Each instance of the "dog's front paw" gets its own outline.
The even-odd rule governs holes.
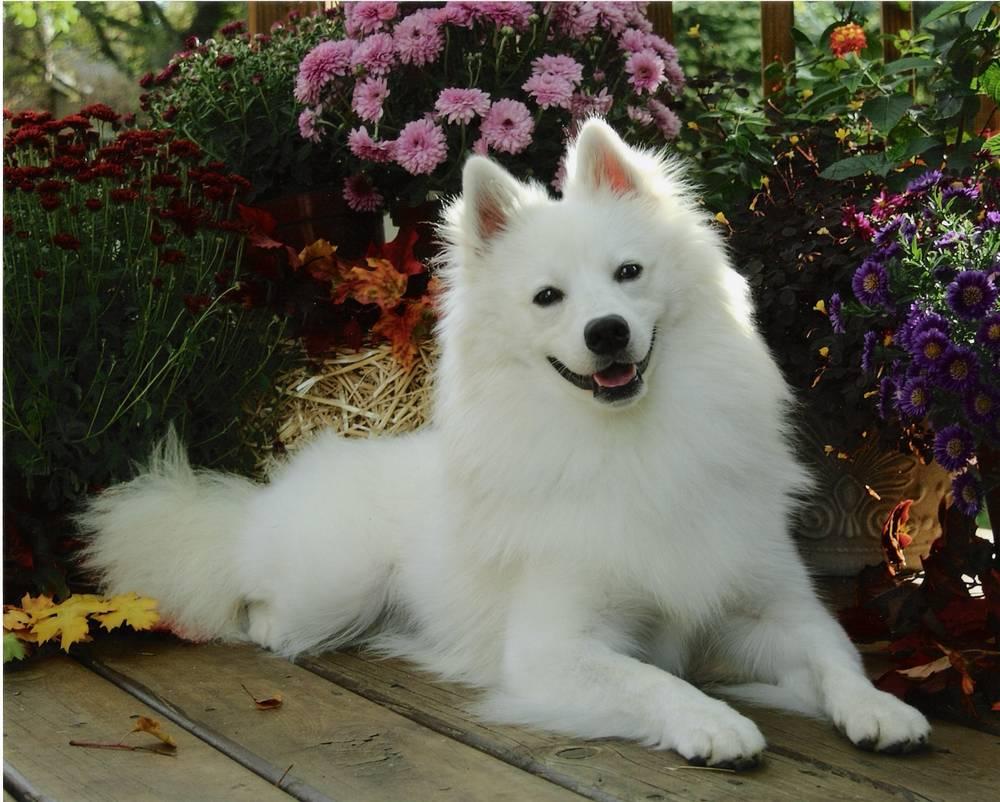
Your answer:
[[[920,712],[891,695],[874,688],[833,712],[834,723],[855,745],[862,749],[890,754],[903,754],[921,750],[927,746],[931,726]]]
[[[766,744],[764,738],[753,721],[741,715],[724,703],[715,702],[674,712],[661,745],[679,753],[692,765],[745,770],[759,765]]]

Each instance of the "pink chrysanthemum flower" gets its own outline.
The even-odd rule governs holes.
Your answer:
[[[619,39],[619,46],[622,51],[629,53],[633,53],[648,48],[646,33],[634,28],[629,28],[624,31]]]
[[[398,12],[398,2],[348,2],[343,4],[344,12],[345,29],[349,36],[368,35],[384,29],[385,23],[395,18]]]
[[[440,54],[444,44],[444,39],[435,20],[435,12],[430,9],[422,9],[406,17],[395,27],[394,36],[396,51],[402,63],[423,66],[434,62]]]
[[[557,169],[553,178],[550,182],[550,184],[557,192],[562,193],[567,175],[565,160],[565,157],[561,157]]]
[[[384,198],[371,183],[366,176],[359,174],[345,178],[343,189],[343,196],[348,205],[352,210],[362,212],[374,212],[383,206]]]
[[[476,115],[483,116],[488,112],[490,105],[490,98],[488,94],[479,89],[447,88],[441,92],[435,104],[435,109],[439,118],[444,117],[450,123],[460,122],[464,124],[470,123]]]
[[[323,42],[310,51],[303,59],[300,65],[294,93],[296,99],[305,104],[315,104],[319,102],[322,90],[333,77],[346,75],[351,70],[351,58],[356,44],[351,40]]]
[[[435,20],[442,25],[448,24],[460,27],[471,27],[478,16],[477,3],[469,2],[447,2],[443,8],[438,9],[435,13]]]
[[[383,115],[383,104],[389,93],[387,81],[382,78],[369,78],[356,84],[353,94],[352,103],[352,108],[362,119],[372,122],[377,122]]]
[[[618,2],[594,2],[592,4],[596,11],[598,16],[598,24],[608,29],[613,36],[619,35],[627,26],[629,21],[624,7],[626,4]]]
[[[348,145],[351,152],[357,158],[377,163],[386,163],[393,160],[395,144],[393,141],[374,141],[364,126],[351,131],[348,137]]]
[[[679,65],[676,61],[666,61],[664,70],[665,78],[668,87],[675,96],[681,94],[686,82],[683,72]]]
[[[489,147],[484,137],[480,136],[472,146],[472,151],[478,155],[487,156],[489,152]]]
[[[410,122],[403,128],[395,144],[395,161],[412,175],[429,174],[447,158],[447,146],[444,131],[430,120],[423,119]]]
[[[498,27],[508,26],[520,31],[526,30],[529,25],[529,18],[533,12],[532,4],[524,2],[480,2],[475,4],[478,18],[490,20]]]
[[[543,109],[551,107],[569,108],[573,90],[572,84],[564,78],[551,74],[532,75],[521,87]]]
[[[679,134],[681,129],[681,121],[673,111],[665,105],[654,99],[650,99],[646,105],[652,116],[653,121],[667,140],[675,139]]]
[[[599,11],[594,3],[557,3],[552,6],[551,16],[553,28],[559,33],[572,39],[581,40],[585,39],[595,32],[599,21]]]
[[[481,133],[488,146],[495,150],[512,154],[520,153],[531,144],[534,128],[534,123],[529,109],[519,101],[504,99],[493,103],[481,125]]]
[[[319,142],[322,137],[322,132],[317,128],[316,123],[318,116],[317,111],[312,109],[306,109],[298,116],[298,127],[300,135],[302,138],[312,142]]]
[[[592,116],[606,116],[613,105],[614,100],[613,96],[609,95],[606,86],[596,95],[578,92],[573,94],[570,105],[570,111],[574,118],[578,120]]]
[[[651,21],[646,14],[648,4],[644,2],[630,2],[622,4],[627,24],[630,26],[646,32],[652,31],[653,26]]]
[[[583,79],[583,68],[581,64],[571,57],[563,55],[543,55],[533,60],[532,64],[533,76],[546,75],[552,75],[563,79],[575,86]]]
[[[646,92],[651,93],[655,91],[664,80],[664,62],[653,50],[643,50],[631,55],[626,62],[625,69],[630,76],[629,82],[639,94]]]
[[[653,116],[647,109],[630,105],[628,105],[626,110],[628,117],[633,121],[641,125],[649,125],[653,124]]]
[[[362,67],[368,75],[380,76],[389,72],[395,64],[396,60],[395,45],[392,35],[385,33],[376,33],[365,38],[355,49],[351,59],[351,64],[353,68]]]

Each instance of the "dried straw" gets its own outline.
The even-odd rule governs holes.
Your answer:
[[[307,357],[300,349],[292,368],[278,378],[279,399],[275,440],[276,450],[294,451],[320,429],[331,428],[346,437],[369,437],[375,434],[388,434],[412,431],[425,422],[429,413],[431,376],[437,356],[436,344],[431,341],[421,345],[413,365],[407,369],[392,354],[388,343],[372,346],[355,353],[343,353],[319,360]],[[270,455],[263,455],[263,462],[270,462]]]

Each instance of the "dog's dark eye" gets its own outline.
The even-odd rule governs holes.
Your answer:
[[[629,262],[621,265],[617,270],[614,277],[616,281],[621,282],[629,281],[637,279],[641,274],[643,270],[642,266],[636,263]]]
[[[565,294],[558,289],[553,287],[546,287],[541,290],[534,296],[533,301],[535,304],[543,307],[552,305],[562,300]]]

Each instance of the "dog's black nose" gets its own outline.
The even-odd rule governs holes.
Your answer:
[[[588,321],[585,329],[584,336],[587,347],[597,355],[609,355],[619,352],[628,345],[630,338],[630,329],[625,319],[618,315],[608,315]]]

